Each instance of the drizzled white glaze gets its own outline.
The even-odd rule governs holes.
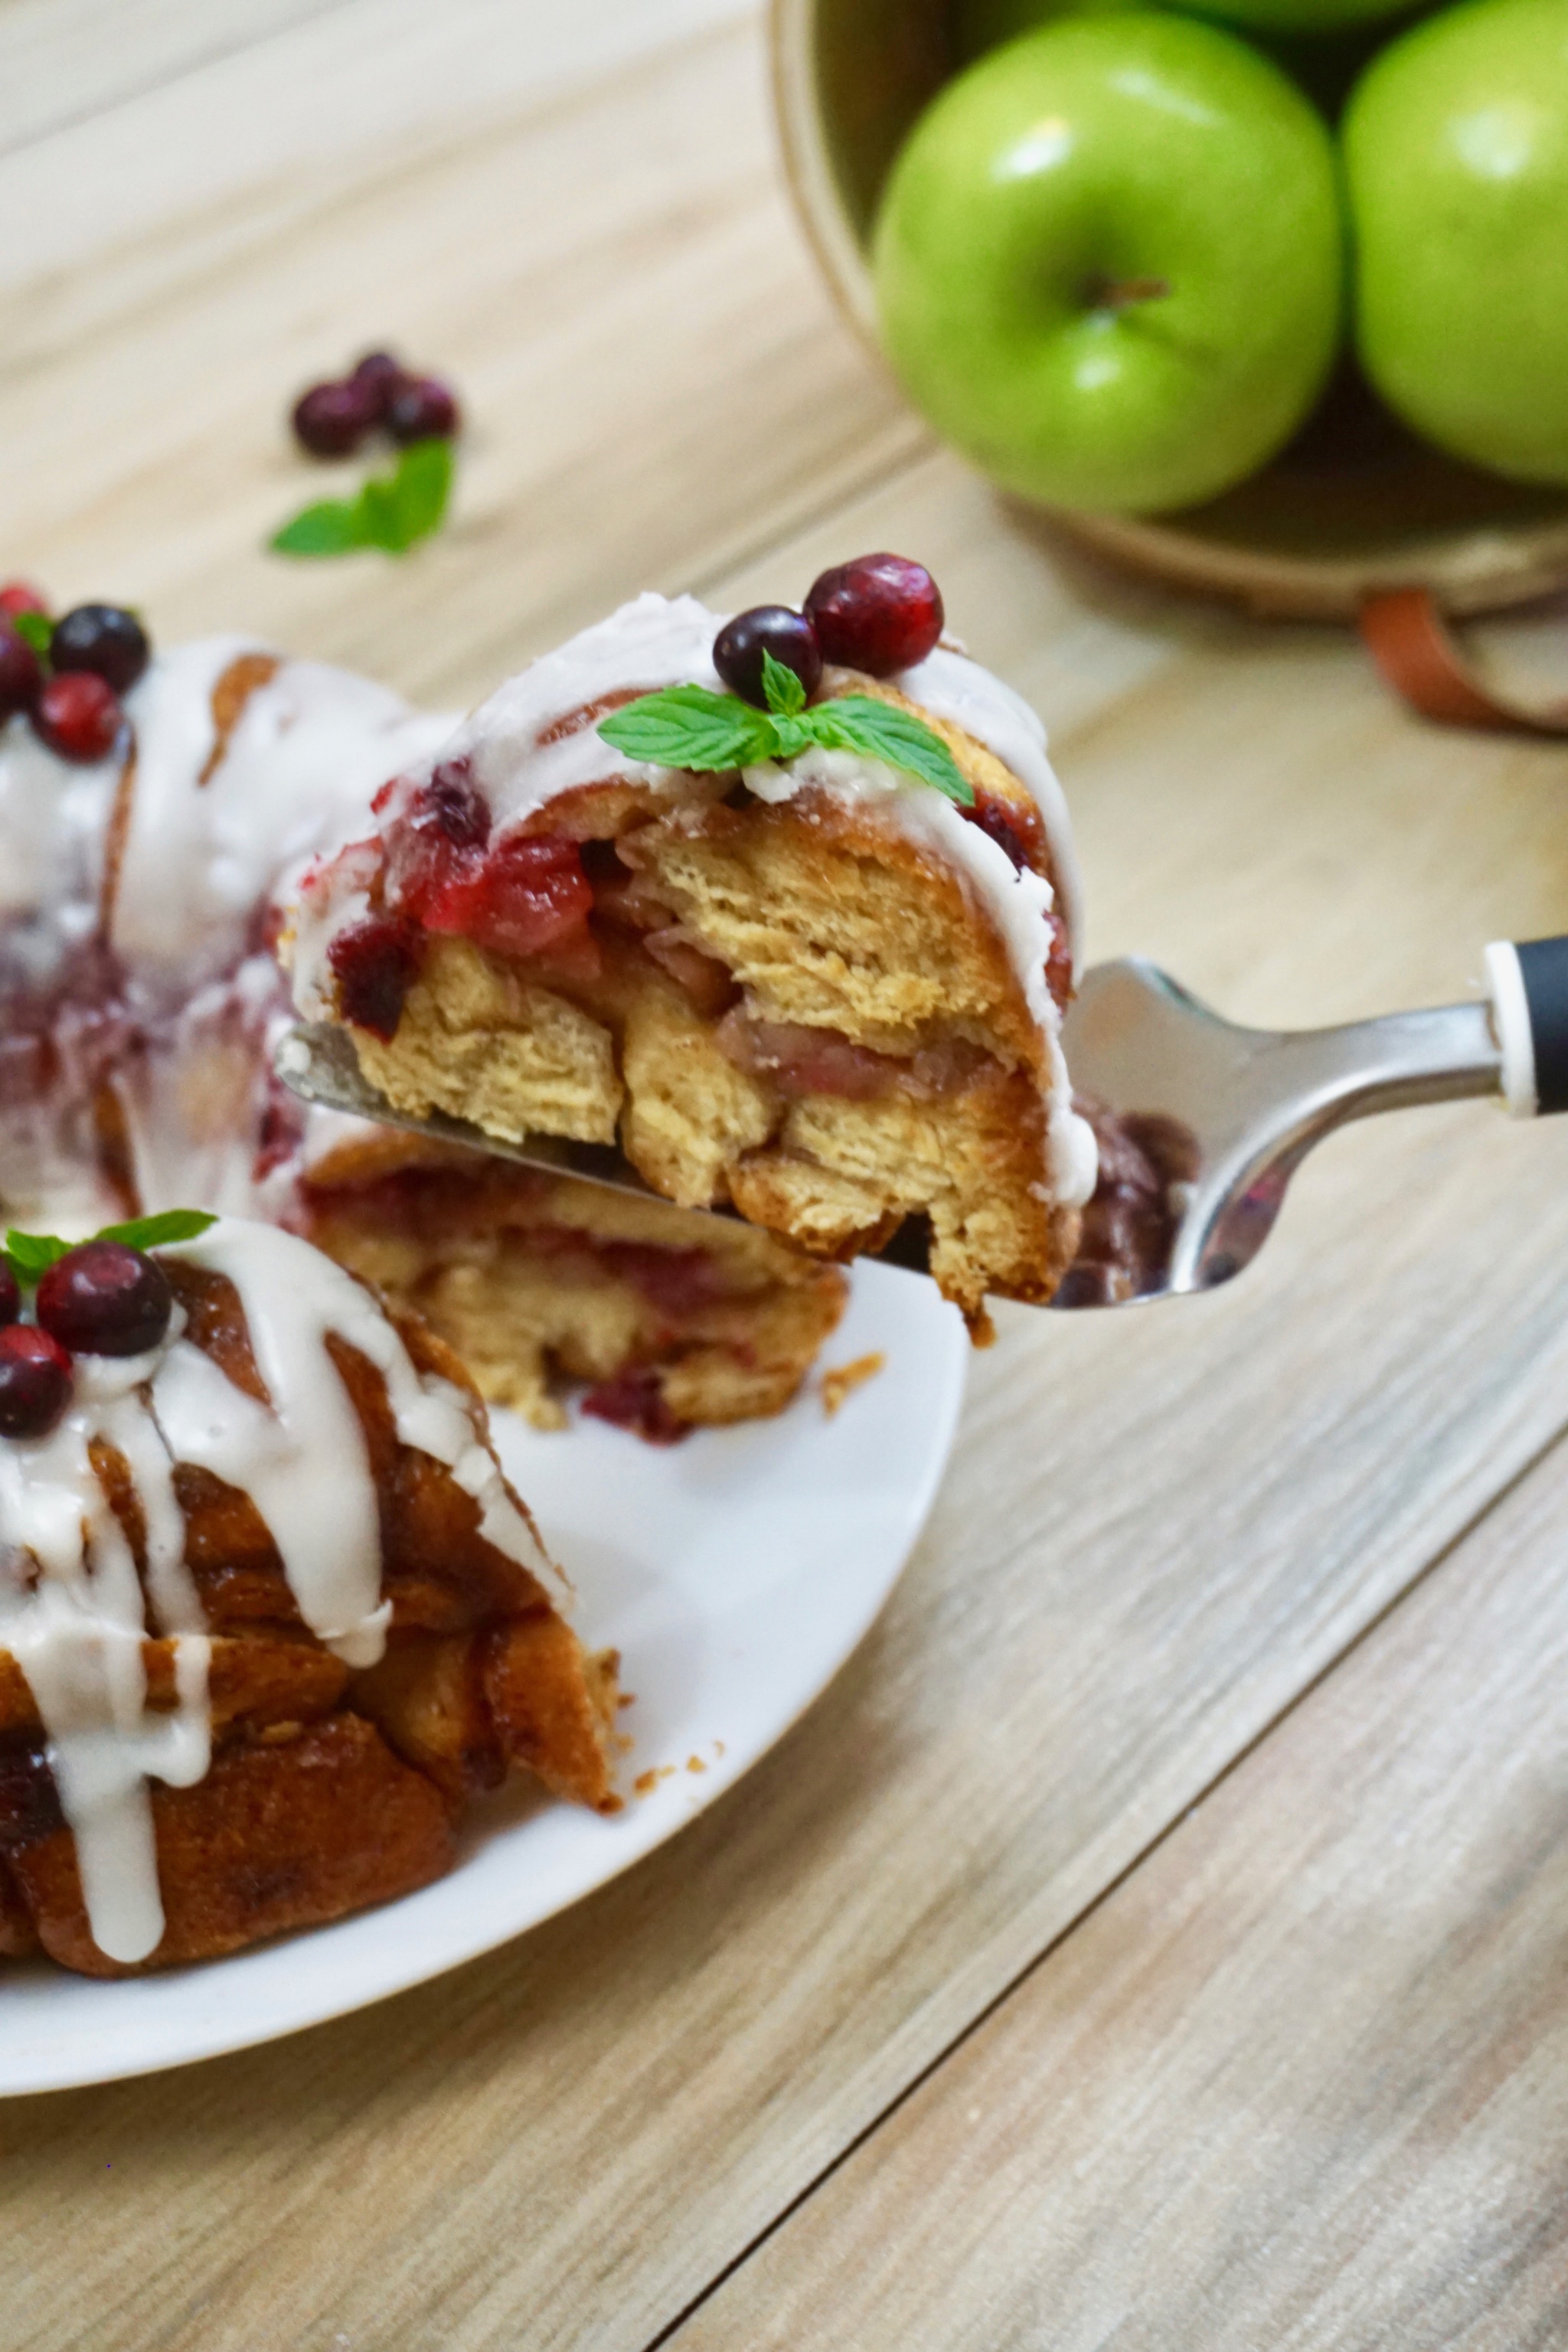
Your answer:
[[[253,639],[223,635],[161,653],[125,701],[135,745],[115,889],[106,894],[105,853],[122,773],[119,758],[82,770],[53,756],[21,718],[0,727],[0,1205],[14,1221],[80,1234],[125,1212],[96,1171],[90,1117],[94,1088],[106,1073],[127,1126],[141,1205],[147,1211],[195,1202],[237,1213],[288,1214],[296,1168],[255,1173],[268,1042],[287,1019],[288,993],[259,934],[267,908],[306,862],[366,829],[371,797],[384,781],[450,734],[451,718],[415,712],[384,687],[317,663],[286,661],[252,689],[220,752],[212,696],[234,661],[268,653]],[[13,1010],[29,998],[45,1005],[55,1071],[43,1093],[26,1084],[27,1029]],[[307,1123],[303,1158],[316,1140]]]
[[[303,1241],[270,1227],[226,1219],[172,1255],[226,1276],[237,1291],[268,1405],[242,1391],[186,1337],[178,1313],[162,1347],[137,1360],[79,1358],[73,1404],[53,1433],[34,1443],[0,1442],[0,1642],[21,1664],[44,1723],[59,1801],[75,1835],[89,1924],[99,1948],[124,1963],[146,1958],[162,1936],[148,1780],[190,1786],[208,1769],[207,1643],[196,1590],[184,1563],[185,1528],[173,1478],[176,1463],[205,1468],[250,1496],[272,1535],[302,1618],[351,1666],[372,1664],[384,1646],[391,1605],[382,1597],[379,1504],[363,1430],[326,1343],[333,1333],[370,1360],[383,1379],[400,1441],[441,1461],[479,1505],[482,1536],[521,1567],[542,1576],[551,1567],[531,1524],[512,1501],[463,1391],[416,1370],[397,1333],[363,1286]],[[129,1466],[147,1527],[146,1601],[131,1548],[92,1469],[89,1448],[96,1436],[118,1449]],[[141,1643],[148,1634],[174,1637],[178,1706],[173,1714],[148,1709]]]

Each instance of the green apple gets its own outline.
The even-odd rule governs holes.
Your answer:
[[[1324,121],[1279,71],[1231,35],[1178,16],[1144,12],[1066,20],[1006,45],[948,85],[915,126],[895,163],[875,229],[872,265],[888,355],[917,406],[967,456],[1006,488],[1050,503],[1105,511],[1150,512],[1216,496],[1266,461],[1306,416],[1335,358],[1342,297],[1342,226],[1335,156]]]
[[[1419,26],[1379,56],[1357,88],[1345,118],[1344,143],[1356,260],[1356,332],[1363,365],[1387,402],[1415,430],[1455,455],[1522,481],[1568,484],[1568,6],[1563,0],[1472,0]]]

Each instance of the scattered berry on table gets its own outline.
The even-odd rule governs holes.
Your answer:
[[[721,680],[738,696],[760,709],[767,708],[763,681],[764,651],[799,677],[808,700],[820,682],[824,660],[813,625],[808,616],[783,606],[766,605],[748,609],[734,616],[719,633],[713,647],[713,664]]]
[[[385,401],[384,420],[395,439],[405,445],[424,439],[453,437],[460,427],[460,414],[456,396],[443,382],[432,376],[406,375],[390,390]]]
[[[41,1276],[35,1307],[40,1327],[71,1351],[124,1358],[142,1354],[163,1339],[170,1319],[174,1301],[166,1276],[154,1258],[124,1244],[102,1239],[86,1243],[66,1253]]]
[[[119,694],[126,693],[146,671],[151,651],[146,634],[137,617],[128,610],[105,604],[89,604],[73,608],[56,625],[49,648],[50,664],[57,673],[77,672],[96,674]]]
[[[291,418],[295,436],[309,454],[328,458],[353,454],[381,418],[381,395],[374,381],[352,379],[345,382],[323,382],[311,386],[296,401]]]
[[[43,686],[31,712],[38,735],[59,757],[77,764],[89,764],[109,756],[123,726],[123,714],[116,693],[104,678],[90,671],[68,671],[51,677]]]
[[[406,381],[405,370],[393,353],[385,351],[374,351],[363,355],[352,370],[350,381],[369,387],[374,396],[378,418],[384,416],[386,405],[394,391]]]
[[[21,1290],[16,1273],[9,1260],[0,1256],[0,1326],[7,1326],[17,1321],[21,1313]]]
[[[47,1434],[58,1421],[70,1399],[72,1388],[71,1360],[63,1348],[47,1332],[30,1325],[14,1323],[0,1330],[0,1436],[16,1439],[38,1438]]]
[[[31,709],[43,686],[43,670],[36,652],[5,623],[0,623],[0,724],[18,712]]]
[[[0,614],[14,615],[23,613],[47,614],[47,605],[41,594],[26,582],[15,581],[0,585]]]
[[[941,636],[944,615],[942,597],[933,579],[923,566],[889,552],[867,555],[821,573],[805,600],[826,660],[883,678],[913,666],[931,653]]]

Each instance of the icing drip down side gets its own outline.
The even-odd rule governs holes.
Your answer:
[[[395,1329],[362,1286],[305,1243],[278,1229],[226,1219],[170,1255],[227,1278],[237,1293],[269,1407],[241,1390],[187,1337],[178,1310],[160,1348],[136,1359],[77,1357],[75,1396],[61,1423],[44,1440],[0,1442],[0,1641],[22,1666],[42,1720],[61,1808],[75,1837],[89,1926],[100,1950],[123,1964],[146,1958],[163,1935],[148,1781],[191,1786],[209,1769],[208,1643],[195,1586],[184,1563],[185,1528],[173,1475],[177,1463],[205,1468],[250,1497],[271,1533],[301,1616],[319,1639],[354,1668],[373,1664],[384,1648],[391,1605],[383,1598],[377,1495],[363,1429],[326,1343],[332,1334],[367,1359],[383,1378],[399,1441],[442,1462],[478,1505],[483,1538],[536,1576],[551,1569],[534,1528],[511,1498],[462,1391],[416,1368]],[[105,1441],[128,1465],[145,1527],[145,1594],[132,1548],[91,1465],[93,1441]],[[174,1641],[177,1706],[172,1713],[149,1710],[141,1643],[151,1635]]]

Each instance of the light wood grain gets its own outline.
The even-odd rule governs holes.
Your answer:
[[[1008,1316],[1001,1348],[979,1364],[960,1452],[927,1540],[878,1637],[798,1733],[740,1791],[630,1879],[508,1953],[360,2020],[168,2080],[32,2103],[10,2122],[5,2266],[27,2267],[36,2317],[28,2346],[65,2345],[85,2294],[110,2306],[124,2347],[394,2345],[436,2329],[452,2346],[645,2344],[880,2113],[1561,1426],[1568,1366],[1568,1136],[1518,1129],[1483,1108],[1414,1116],[1345,1136],[1307,1169],[1279,1237],[1244,1284],[1194,1306],[1101,1319]],[[1178,615],[1156,662],[1150,615],[1089,612],[1026,539],[972,563],[959,614],[1021,673],[1066,619],[1077,667],[1130,665],[1121,692],[1065,732],[1062,761],[1103,836],[1090,877],[1118,923],[1162,910],[1163,950],[1208,980],[1278,952],[1272,928],[1290,888],[1315,910],[1297,1000],[1359,984],[1328,972],[1366,910],[1312,888],[1332,827],[1412,739],[1336,641],[1268,635]],[[1450,827],[1426,891],[1411,883],[1406,821],[1369,830],[1379,979],[1456,981],[1461,947],[1429,948],[1434,912],[1463,940],[1540,888],[1535,830],[1554,782],[1498,746],[1444,746],[1430,821]],[[937,466],[846,519],[857,534],[945,551],[981,520],[961,476]],[[1216,775],[1237,801],[1257,729],[1275,730],[1265,783],[1273,814],[1224,867],[1197,814]],[[100,2149],[115,2162],[116,2229],[68,2256],[54,2219]],[[1131,880],[1163,803],[1133,784],[1151,767],[1173,782],[1157,874]],[[816,539],[779,551],[785,583],[817,560]],[[1470,853],[1477,809],[1512,812]],[[1342,781],[1325,805],[1310,797],[1319,768]],[[121,2249],[151,2248],[128,2276]]]
[[[247,47],[252,42],[333,5],[335,0],[224,0],[221,8],[194,0],[134,0],[134,39],[126,41],[124,0],[3,0],[0,9],[0,154],[91,117],[111,106]]]
[[[1127,1318],[1005,1317],[1001,1346],[978,1364],[958,1459],[918,1559],[878,1635],[790,1741],[713,1813],[621,1884],[508,1951],[356,2020],[182,2074],[0,2110],[0,2301],[26,2352],[75,2347],[90,2311],[119,2352],[330,2352],[330,2347],[644,2347],[909,2086],[1568,1419],[1568,1135],[1517,1130],[1480,1108],[1415,1116],[1342,1137],[1304,1172],[1277,1241],[1231,1294]],[[866,546],[901,545],[938,568],[955,626],[1046,708],[1081,824],[1097,952],[1141,945],[1244,1017],[1322,1019],[1461,991],[1486,935],[1552,928],[1568,910],[1560,752],[1428,735],[1391,708],[1343,638],[1258,629],[1125,585],[1067,555],[929,445],[827,311],[773,184],[753,27],[702,33],[540,106],[510,86],[483,119],[429,130],[418,41],[379,62],[401,95],[347,155],[294,156],[276,185],[187,155],[173,211],[101,230],[0,317],[0,436],[13,452],[6,556],[70,593],[134,593],[163,635],[237,623],[456,698],[635,586],[700,584],[721,603],[801,591],[819,564]],[[298,380],[390,333],[459,376],[476,418],[456,528],[408,564],[293,570],[258,552],[260,532],[320,480],[286,454],[278,418]]]
[[[472,699],[530,655],[635,590],[708,571],[896,463],[925,438],[832,314],[789,223],[773,180],[757,36],[750,26],[676,43],[540,111],[529,96],[531,10],[517,12],[520,97],[498,87],[479,123],[426,136],[422,47],[401,58],[407,131],[342,157],[334,147],[241,196],[201,199],[200,157],[184,158],[186,215],[159,236],[130,236],[98,263],[0,302],[0,441],[10,453],[6,561],[47,578],[63,598],[116,593],[147,607],[165,635],[246,625],[310,653],[350,661],[436,701]],[[286,434],[287,404],[303,382],[386,340],[455,376],[470,410],[453,524],[416,559],[294,565],[264,551],[264,538],[299,504],[358,475],[300,459]],[[159,131],[134,106],[139,143]],[[342,28],[340,11],[304,30]]]
[[[853,2345],[858,2352],[1010,2352],[1014,2348],[1359,2352],[1438,2345],[1479,2352],[1546,2352],[1568,2340],[1568,1775],[1563,1735],[1568,1615],[1563,1573],[1568,1458],[1562,1448],[1211,1797],[672,2340],[672,2352]]]

